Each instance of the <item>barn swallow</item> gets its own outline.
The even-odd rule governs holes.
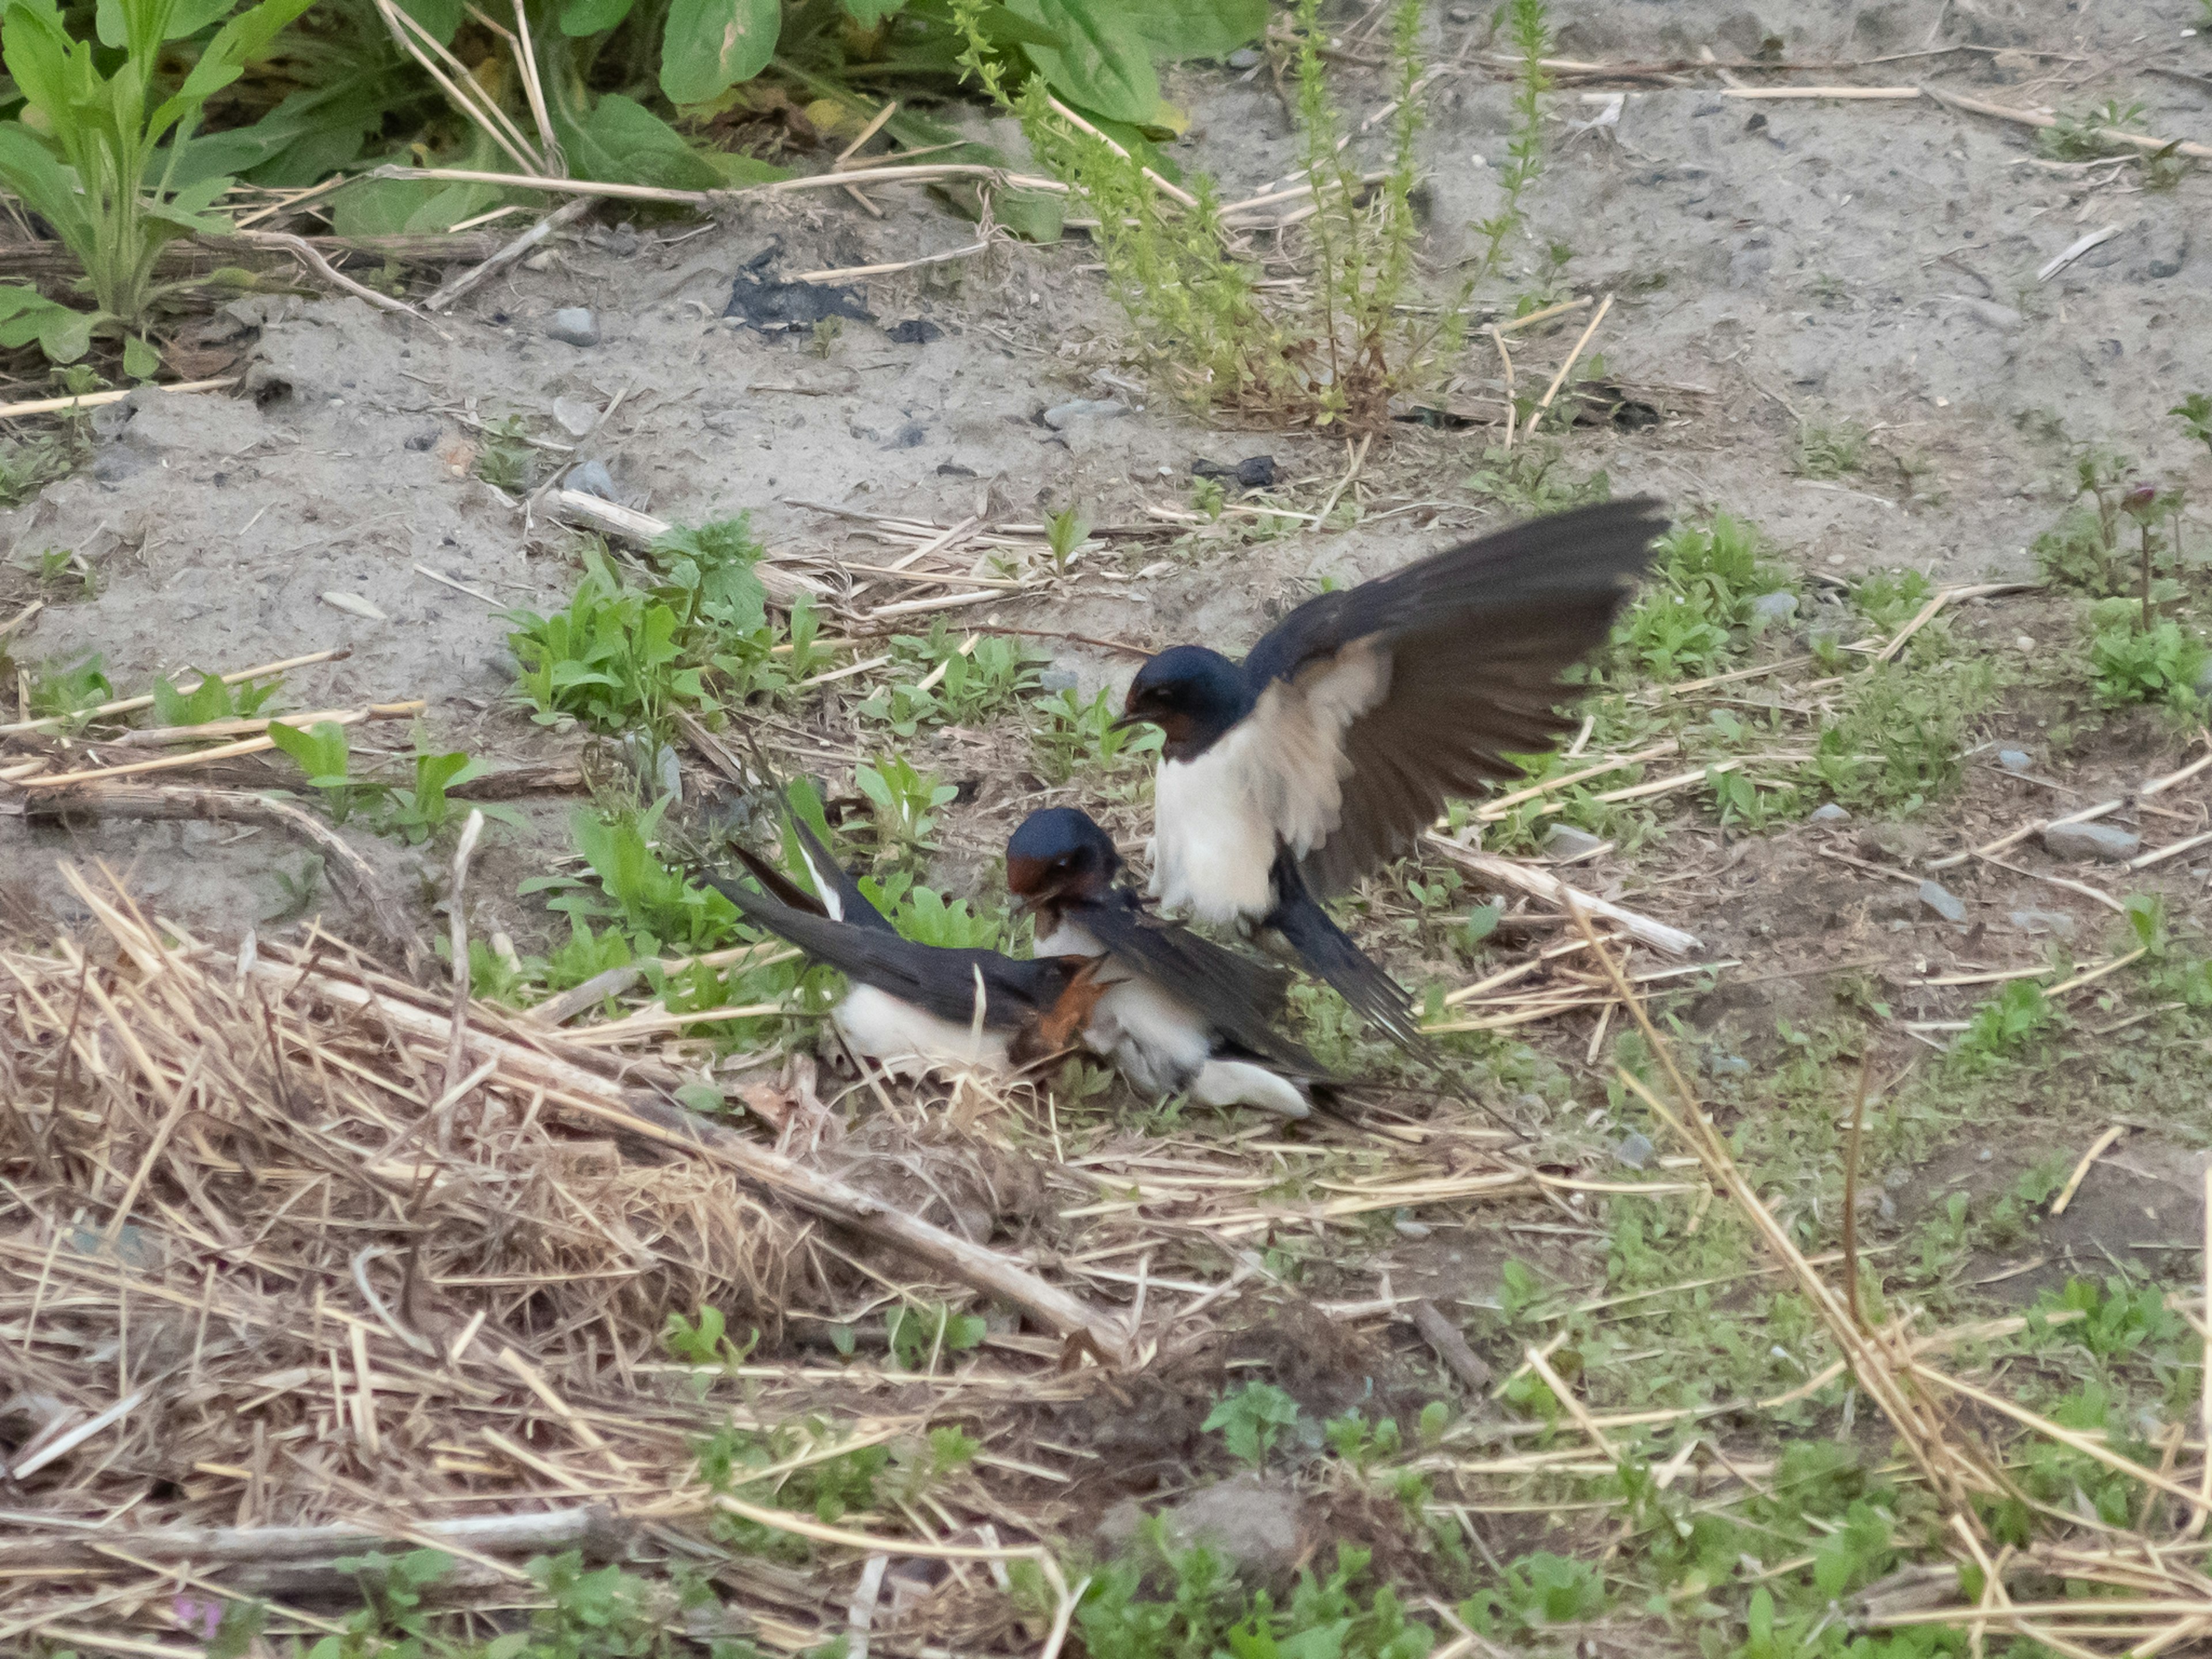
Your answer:
[[[1424,1051],[1407,994],[1329,918],[1321,903],[1411,848],[1451,796],[1467,797],[1521,770],[1506,757],[1547,748],[1571,723],[1559,710],[1563,672],[1602,643],[1667,522],[1656,501],[1641,498],[1572,509],[1460,544],[1393,574],[1301,605],[1257,642],[1241,665],[1202,646],[1177,646],[1147,659],[1133,679],[1121,724],[1156,724],[1165,738],[1157,775],[1152,896],[1209,924],[1272,927],[1309,968],[1405,1048]]]
[[[747,921],[787,940],[813,959],[842,970],[850,985],[831,1015],[848,1047],[896,1075],[918,1075],[940,1066],[1018,1069],[1072,1047],[1103,994],[1097,963],[1079,956],[1015,959],[995,951],[932,946],[905,939],[804,823],[793,820],[801,854],[817,890],[808,895],[765,860],[740,848],[737,854],[765,890],[760,892],[722,875],[702,872],[702,879],[728,898]]]
[[[1182,1092],[1212,1106],[1248,1105],[1295,1119],[1311,1110],[1311,1085],[1328,1079],[1318,1060],[1274,1028],[1285,1000],[1287,976],[1148,913],[1136,892],[1115,881],[1122,864],[1109,836],[1076,808],[1053,808],[1034,813],[1013,833],[1006,852],[1008,888],[1034,915],[1040,956],[1103,959],[1108,965],[1097,981],[1106,986],[1080,1031],[1085,1044],[1112,1062],[1139,1091],[1156,1098]]]

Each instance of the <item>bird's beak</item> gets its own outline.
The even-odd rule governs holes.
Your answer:
[[[1115,731],[1126,730],[1132,726],[1152,723],[1151,717],[1137,712],[1127,712],[1111,722],[1109,729]]]

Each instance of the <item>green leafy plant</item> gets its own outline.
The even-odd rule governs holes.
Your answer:
[[[672,1310],[667,1316],[662,1335],[663,1347],[678,1361],[700,1368],[717,1370],[732,1376],[757,1346],[761,1333],[756,1328],[741,1345],[727,1335],[725,1315],[716,1307],[702,1305],[695,1322]]]
[[[893,852],[935,850],[933,839],[939,811],[954,799],[958,792],[954,785],[940,783],[934,774],[921,771],[902,756],[894,754],[855,768],[855,783],[873,810],[881,848]]]
[[[1864,466],[1869,438],[1864,429],[1850,422],[1822,423],[1801,421],[1797,429],[1793,462],[1796,471],[1807,478],[1832,479],[1860,471]]]
[[[1400,0],[1392,7],[1389,75],[1395,93],[1388,164],[1372,189],[1341,142],[1350,136],[1327,87],[1319,0],[1302,0],[1293,12],[1295,109],[1310,215],[1301,228],[1310,263],[1310,284],[1298,299],[1261,301],[1256,265],[1226,253],[1218,201],[1209,180],[1197,179],[1174,201],[1162,190],[1164,161],[1134,133],[1107,135],[1072,125],[1034,82],[1006,106],[1018,114],[1035,153],[1073,187],[1074,197],[1099,223],[1094,232],[1111,288],[1167,380],[1190,401],[1256,410],[1316,426],[1375,429],[1389,418],[1392,398],[1437,380],[1463,340],[1468,286],[1437,307],[1418,304],[1413,290],[1415,147],[1422,120],[1419,0]]]
[[[2191,394],[2168,411],[2178,419],[2187,434],[2212,450],[2212,397],[2200,392]]]
[[[152,690],[155,715],[161,725],[170,726],[196,726],[228,719],[255,717],[277,690],[281,682],[272,678],[264,684],[250,680],[234,687],[217,676],[203,672],[191,692],[181,691],[166,676],[157,676]]]
[[[1508,1636],[1584,1621],[1600,1614],[1608,1603],[1601,1576],[1586,1562],[1537,1551],[1507,1565],[1498,1588],[1480,1591],[1461,1606],[1461,1616],[1472,1629],[1486,1635]]]
[[[981,1316],[956,1313],[943,1302],[917,1305],[902,1304],[885,1312],[885,1332],[893,1363],[905,1370],[933,1372],[943,1355],[969,1351],[981,1345],[988,1329]]]
[[[497,489],[516,495],[528,491],[538,479],[537,453],[528,440],[526,419],[518,413],[483,428],[480,445],[472,469],[475,477]]]
[[[1319,1579],[1310,1569],[1302,1571],[1285,1606],[1267,1591],[1242,1591],[1217,1557],[1203,1547],[1178,1552],[1164,1547],[1156,1527],[1147,1540],[1149,1553],[1164,1561],[1170,1599],[1155,1599],[1144,1593],[1153,1577],[1151,1560],[1127,1559],[1098,1571],[1078,1609],[1075,1622],[1090,1659],[1425,1659],[1436,1641],[1433,1629],[1407,1619],[1397,1595],[1387,1584],[1360,1594],[1372,1560],[1369,1552],[1340,1543],[1329,1576]]]
[[[265,0],[228,19],[201,46],[182,81],[164,91],[163,54],[171,43],[193,37],[230,11],[233,0],[112,0],[100,9],[100,42],[71,37],[55,0],[10,0],[0,21],[6,65],[33,119],[0,122],[0,183],[46,221],[82,264],[97,312],[67,322],[42,313],[14,290],[0,304],[0,330],[29,331],[54,362],[70,362],[88,350],[94,331],[126,331],[125,373],[149,379],[160,358],[137,333],[167,288],[154,279],[161,247],[178,236],[228,228],[207,210],[232,182],[222,175],[183,177],[194,130],[210,98],[233,82],[310,0]]]
[[[345,1620],[346,1634],[325,1636],[307,1649],[307,1659],[358,1659],[358,1656],[396,1649],[422,1653],[430,1637],[429,1617],[423,1606],[427,1592],[450,1572],[454,1559],[438,1550],[423,1548],[397,1555],[381,1554],[343,1558],[332,1564],[340,1571],[353,1573],[362,1591],[363,1605]]]
[[[1201,1425],[1203,1431],[1220,1431],[1230,1454],[1255,1469],[1264,1467],[1267,1455],[1285,1430],[1296,1427],[1302,1415],[1297,1401],[1280,1388],[1265,1382],[1252,1382],[1224,1394]]]
[[[2039,149],[2051,159],[2071,161],[2094,160],[2107,155],[2136,153],[2134,148],[2108,136],[2108,130],[2135,131],[2140,128],[2146,116],[2142,104],[2131,101],[2124,104],[2113,98],[2092,109],[2059,112],[2053,125],[2041,130],[2038,136]]]
[[[29,716],[40,720],[75,722],[92,709],[114,699],[114,690],[106,673],[104,658],[97,653],[67,665],[51,662],[28,675],[26,702]]]
[[[0,442],[0,510],[10,510],[31,497],[47,483],[68,475],[77,463],[79,447],[56,434],[40,434],[18,441]],[[0,345],[27,343],[34,334],[17,340],[5,321],[0,321]],[[9,289],[0,284],[0,309],[7,305]]]
[[[1048,516],[1046,521],[1048,544],[1055,571],[1063,576],[1068,572],[1077,554],[1089,537],[1091,527],[1079,502],[1072,504]]]
[[[398,835],[414,846],[440,836],[452,823],[457,810],[448,793],[489,773],[491,765],[460,751],[440,754],[423,752],[414,757],[413,787],[394,787],[385,790],[378,828],[380,833]],[[526,830],[527,823],[513,809],[494,802],[476,807],[489,821],[501,823],[512,829]]]
[[[517,626],[507,640],[520,667],[515,691],[541,724],[569,715],[600,731],[616,732],[642,725],[651,731],[678,703],[703,704],[708,698],[700,668],[684,666],[678,637],[682,621],[675,606],[625,585],[600,551],[586,550],[586,574],[566,610],[546,617],[525,611],[508,614]]]
[[[2057,1012],[2040,986],[2032,980],[2014,980],[1978,1010],[1950,1054],[1951,1064],[1966,1075],[1980,1074],[1993,1069],[2003,1058],[2015,1053],[2057,1024]]]
[[[1756,619],[1755,603],[1766,593],[1790,591],[1788,574],[1768,558],[1764,540],[1749,523],[1720,512],[1705,525],[1679,526],[1661,541],[1651,586],[1614,624],[1613,653],[1661,681],[1713,673],[1748,641]]]
[[[1519,515],[1535,516],[1561,511],[1571,507],[1609,499],[1611,488],[1609,476],[1601,469],[1579,477],[1565,463],[1565,446],[1552,439],[1536,439],[1507,448],[1493,446],[1484,449],[1481,465],[1466,478],[1462,487],[1495,501]],[[1535,414],[1533,400],[1525,413]]]
[[[1073,689],[1065,689],[1038,707],[1039,720],[1032,728],[1032,755],[1040,777],[1053,786],[1067,782],[1083,770],[1110,772],[1158,752],[1164,739],[1158,727],[1115,727],[1117,714],[1107,690],[1103,689],[1086,704]]]
[[[1523,223],[1522,197],[1542,168],[1542,100],[1553,85],[1543,61],[1552,55],[1547,0],[1509,0],[1505,10],[1505,27],[1519,60],[1514,82],[1512,128],[1508,142],[1508,161],[1497,175],[1504,197],[1498,213],[1474,228],[1487,240],[1481,263],[1485,272],[1496,271],[1502,263],[1506,242]]]
[[[2092,611],[2093,634],[2088,654],[2094,693],[2099,703],[2111,708],[2141,703],[2165,703],[2187,708],[2202,701],[2196,688],[2209,660],[2204,642],[2172,618],[2161,618],[2145,629],[2138,600],[2129,598],[2114,598],[2099,601]]]

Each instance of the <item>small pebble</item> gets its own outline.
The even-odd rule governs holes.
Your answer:
[[[1557,860],[1588,857],[1605,845],[1603,839],[1587,831],[1565,824],[1555,824],[1547,832],[1541,848],[1549,857]]]
[[[2075,823],[2053,823],[2045,826],[2040,837],[2046,852],[2064,860],[2124,862],[2141,850],[2141,836],[2115,825],[2092,822]]]
[[[1394,1229],[1401,1237],[1415,1241],[1425,1239],[1431,1236],[1432,1229],[1427,1224],[1401,1213],[1394,1221]]]
[[[599,419],[600,410],[597,405],[583,401],[557,396],[553,401],[552,412],[556,422],[572,436],[581,439],[592,430]]]
[[[1922,881],[1917,894],[1922,903],[1948,921],[1959,924],[1966,919],[1966,908],[1963,901],[1932,879]]]
[[[595,317],[590,310],[583,307],[564,307],[553,313],[546,325],[546,332],[550,337],[580,347],[595,346],[599,343],[600,334]]]
[[[2032,763],[2031,757],[2027,751],[2013,749],[2005,749],[1998,750],[1996,757],[2001,767],[2010,772],[2026,772]]]
[[[611,501],[617,499],[613,480],[605,463],[594,458],[571,469],[562,482],[565,488]]]
[[[433,426],[413,433],[404,441],[404,447],[410,452],[428,452],[434,447],[441,434],[440,428]]]
[[[1835,802],[1828,802],[1817,808],[1809,815],[1812,821],[1821,823],[1836,823],[1848,822],[1851,816],[1848,810]]]
[[[1642,1170],[1649,1164],[1654,1155],[1656,1149],[1651,1140],[1640,1132],[1632,1132],[1617,1145],[1615,1151],[1618,1161],[1630,1169]]]
[[[1231,53],[1226,60],[1228,67],[1233,70],[1243,70],[1255,68],[1262,60],[1261,54],[1252,47],[1238,48]]]
[[[1106,418],[1121,416],[1128,412],[1127,405],[1116,399],[1075,399],[1048,408],[1043,412],[1042,418],[1046,425],[1055,430],[1064,430],[1075,421],[1088,416]]]
[[[1073,671],[1058,668],[1048,668],[1039,675],[1038,688],[1040,691],[1048,695],[1077,690],[1079,682],[1078,674]]]
[[[2047,933],[2060,938],[2072,938],[2076,927],[2075,918],[2065,913],[2029,908],[2011,910],[2008,919],[2014,927],[2031,933]]]
[[[2021,635],[2016,637],[2014,642],[2016,647],[2023,651],[2032,651],[2036,648],[2037,642],[2033,637],[2027,635]]]
[[[1759,595],[1751,605],[1751,615],[1760,624],[1785,623],[1795,617],[1799,608],[1798,595],[1786,591],[1778,591]]]
[[[1750,1062],[1742,1056],[1733,1054],[1720,1054],[1711,1061],[1709,1069],[1715,1076],[1746,1074],[1750,1069]]]

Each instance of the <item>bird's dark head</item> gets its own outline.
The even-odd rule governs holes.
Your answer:
[[[1006,855],[1008,888],[1018,901],[1032,908],[1048,910],[1062,903],[1095,902],[1103,899],[1122,863],[1111,839],[1086,813],[1073,808],[1051,808],[1035,812],[1017,829],[1008,843]]]
[[[1204,647],[1178,646],[1150,658],[1139,670],[1131,684],[1119,725],[1149,723],[1160,727],[1165,738],[1164,752],[1169,759],[1188,761],[1201,754],[1251,710],[1251,701],[1241,669],[1227,659]]]

